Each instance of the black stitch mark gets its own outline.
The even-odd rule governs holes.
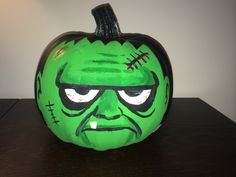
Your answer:
[[[53,119],[53,123],[57,124],[57,126],[60,121],[56,119],[56,117],[53,112],[54,109],[53,108],[54,104],[50,103],[50,102],[49,100],[47,105],[44,106],[48,107],[48,111],[50,111],[51,117]]]
[[[147,53],[143,53],[140,49],[139,52],[141,53],[136,53],[136,52],[134,53],[138,56],[136,57],[132,54],[130,54],[133,59],[132,61],[130,58],[128,58],[126,59],[130,62],[129,63],[125,63],[127,66],[127,70],[132,69],[133,71],[135,67],[136,70],[138,67],[137,63],[138,64],[140,65],[138,66],[142,66],[142,63],[139,61],[144,61],[142,62],[147,63],[147,60],[146,62],[145,58],[150,59],[149,56],[150,54],[146,52]]]

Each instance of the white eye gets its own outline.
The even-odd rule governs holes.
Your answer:
[[[122,90],[118,91],[119,94],[121,98],[127,102],[128,103],[134,105],[140,105],[144,103],[148,98],[150,96],[151,90],[152,89],[145,89],[147,90],[135,91],[128,91]]]
[[[65,89],[66,96],[72,101],[78,103],[83,103],[88,102],[95,98],[96,95],[98,94],[99,90],[92,90],[94,89],[84,91],[84,89],[81,94],[79,90],[72,89],[70,88],[66,88],[68,89]]]

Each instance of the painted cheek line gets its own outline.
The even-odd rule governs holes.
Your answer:
[[[135,111],[136,112],[130,111],[133,113],[142,118],[148,118],[155,112],[155,108],[150,114],[146,115],[142,115],[139,113]],[[119,108],[123,116],[124,115],[126,114],[123,114],[123,112],[121,108]]]
[[[150,114],[146,115],[142,115],[137,112],[134,113],[142,118],[148,118],[155,112],[155,108]]]
[[[87,110],[85,109],[78,113],[74,114],[70,114],[65,111],[62,109],[61,110],[63,113],[64,114],[68,117],[76,117],[81,115]]]
[[[131,123],[132,125],[133,123],[134,128],[135,126],[136,132],[137,134],[135,135],[141,136],[142,135],[142,131],[138,124],[131,118],[123,113],[123,111],[119,106],[118,108],[121,112],[121,114],[127,118]]]

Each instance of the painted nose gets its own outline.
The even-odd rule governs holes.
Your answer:
[[[98,109],[96,113],[95,117],[103,119],[112,120],[113,120],[117,119],[121,117],[121,112],[118,106],[118,103],[119,101],[115,92],[116,91],[110,90],[106,90],[100,98],[100,100],[98,104]]]

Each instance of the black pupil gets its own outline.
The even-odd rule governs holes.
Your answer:
[[[79,88],[75,89],[76,92],[81,95],[85,95],[89,93],[90,89],[86,88]]]
[[[128,96],[133,97],[137,96],[141,94],[143,90],[141,89],[130,89],[128,90],[124,90],[124,91]]]

